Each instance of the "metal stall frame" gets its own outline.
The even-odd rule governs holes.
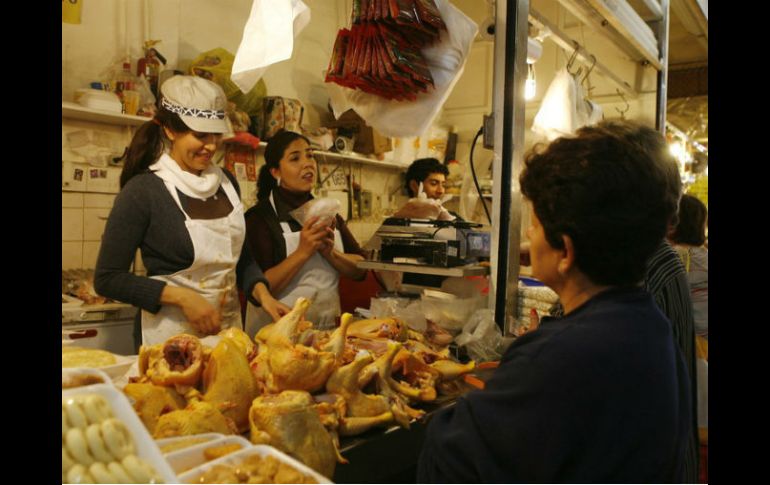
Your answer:
[[[632,96],[637,97],[637,90],[598,63],[595,57],[536,12],[530,12],[529,0],[507,0],[495,2],[495,32],[493,92],[493,183],[491,269],[491,288],[488,307],[494,308],[495,321],[507,337],[512,334],[518,301],[518,288],[522,197],[518,181],[523,165],[525,105],[523,93],[527,74],[526,56],[528,35],[528,19],[541,26],[545,25],[555,33],[555,42],[561,46],[572,45],[582,61],[590,60],[599,67],[599,72]],[[656,38],[659,50],[657,59],[648,51],[642,48],[624,26],[608,15],[602,3],[596,0],[558,0],[560,4],[578,17],[584,24],[598,26],[597,30],[629,54],[641,67],[650,66],[657,70],[655,127],[665,134],[667,89],[670,0],[645,0],[645,5],[654,14],[651,22],[656,24]]]
[[[507,0],[496,2],[493,92],[494,146],[493,151],[493,195],[491,265],[491,278],[490,307],[494,308],[496,322],[506,336],[512,332],[518,301],[518,287],[521,217],[521,196],[518,180],[522,167],[525,113],[524,92],[527,73],[526,57],[527,52],[529,0]]]

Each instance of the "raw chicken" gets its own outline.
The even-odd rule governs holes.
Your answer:
[[[276,395],[266,395],[257,397],[253,402],[249,414],[251,430],[251,441],[256,444],[269,444],[294,457],[328,478],[334,474],[337,454],[331,437],[322,424],[318,414],[313,407],[314,403],[312,396],[308,392],[288,390]]]
[[[309,299],[299,298],[291,312],[284,316],[270,328],[264,326],[257,338],[265,338],[264,343],[260,345],[259,354],[250,364],[260,392],[276,393],[286,390],[302,390],[313,392],[323,388],[329,376],[337,366],[337,358],[344,348],[345,334],[351,317],[343,315],[342,324],[325,348],[321,351],[294,342],[295,331],[310,303]]]
[[[174,411],[161,415],[153,433],[153,438],[157,439],[176,436],[182,436],[212,432],[226,434],[234,434],[238,431],[232,420],[224,416],[214,404],[202,401],[192,400],[185,409]]]
[[[140,347],[138,362],[140,376],[147,376],[153,384],[167,386],[197,386],[203,370],[204,354],[203,346],[197,337],[187,334],[180,334],[166,340],[162,345],[144,346]]]
[[[150,383],[128,383],[122,391],[133,400],[133,407],[151,435],[154,431],[161,415],[176,410],[184,409],[186,403],[184,398],[177,393],[173,388],[154,385]]]
[[[203,372],[203,400],[215,405],[221,410],[223,415],[233,420],[239,433],[248,432],[249,426],[248,415],[250,406],[258,391],[247,360],[243,350],[234,339],[223,337],[213,350]]]

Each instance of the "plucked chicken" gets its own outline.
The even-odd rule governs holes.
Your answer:
[[[239,433],[247,432],[249,428],[248,412],[253,400],[257,395],[258,391],[243,349],[235,340],[224,336],[211,353],[202,375],[202,383],[203,400],[216,406],[224,416],[231,419],[235,424]]]
[[[133,400],[133,407],[151,435],[154,431],[161,415],[177,410],[183,409],[186,404],[185,399],[180,395],[171,387],[159,386],[149,383],[128,383],[122,391]]]
[[[160,416],[152,436],[157,439],[176,436],[183,436],[206,433],[237,434],[237,429],[233,421],[222,414],[215,404],[199,400],[192,398],[184,409],[173,411]]]
[[[141,346],[138,359],[140,378],[147,377],[153,384],[167,386],[193,387],[198,384],[203,370],[204,358],[204,349],[199,339],[193,335],[185,334],[180,334],[170,338],[163,343],[151,346]],[[185,390],[179,389],[182,394]]]
[[[275,395],[263,395],[254,399],[249,414],[251,433],[251,441],[256,444],[268,444],[296,458],[328,478],[333,475],[337,459],[337,455],[332,438],[321,422],[319,415],[313,407],[314,403],[312,396],[306,391],[287,390]]]
[[[259,348],[258,355],[250,364],[260,392],[278,393],[284,390],[302,390],[313,392],[323,388],[329,376],[337,366],[337,357],[344,347],[345,333],[351,317],[343,315],[342,324],[323,351],[319,351],[311,347],[295,343],[295,331],[310,303],[309,299],[299,298],[290,312],[273,325],[264,327],[258,335],[257,340],[265,339]]]

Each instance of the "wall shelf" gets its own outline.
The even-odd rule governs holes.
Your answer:
[[[70,102],[62,101],[62,118],[66,118],[94,122],[127,126],[138,126],[150,120],[152,118],[92,109],[83,106],[76,103]]]
[[[366,157],[354,154],[344,154],[319,150],[315,150],[314,153],[316,159],[325,162],[331,160],[345,161],[384,168],[403,170],[407,169],[409,165],[397,163],[391,161],[379,160]]]
[[[396,163],[391,161],[379,160],[371,158],[356,153],[346,154],[315,149],[313,152],[317,161],[325,162],[338,161],[345,161],[384,168],[403,170],[407,169],[409,164]],[[259,148],[265,148],[268,144],[263,141],[259,141]]]
[[[432,275],[461,277],[470,276],[481,276],[489,274],[489,267],[476,264],[472,264],[447,268],[419,265],[389,263],[374,261],[359,261],[358,267],[364,269],[385,270]]]

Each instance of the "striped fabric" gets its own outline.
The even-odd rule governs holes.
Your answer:
[[[685,483],[698,483],[698,471],[699,445],[697,421],[697,385],[695,371],[695,341],[693,311],[686,271],[676,251],[664,240],[648,261],[644,283],[647,290],[651,293],[662,312],[668,317],[672,324],[673,335],[683,354],[690,377],[693,425],[692,437],[688,445],[685,463]]]

